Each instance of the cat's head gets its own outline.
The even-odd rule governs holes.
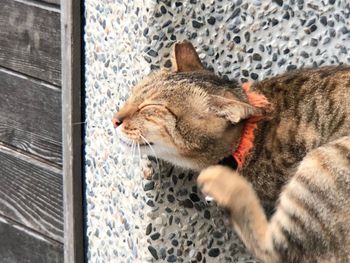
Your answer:
[[[247,98],[242,90],[236,83],[222,79],[204,68],[192,44],[188,42],[174,44],[173,59],[174,66],[172,70],[161,70],[147,76],[133,88],[129,98],[113,118],[113,123],[117,131],[121,143],[129,147],[134,144],[139,144],[142,153],[160,158],[183,167],[199,170],[216,163],[231,152],[232,148],[236,147],[241,135],[244,120],[260,111],[246,102]]]

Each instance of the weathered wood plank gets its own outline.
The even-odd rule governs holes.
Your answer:
[[[27,156],[16,152],[5,147],[0,144],[0,213],[22,224],[58,241],[63,242],[63,207],[62,176],[60,170],[40,162]]]
[[[46,7],[50,7],[59,8],[60,2],[60,0],[11,0],[13,1],[24,2],[31,5],[37,5],[41,6],[45,8]]]
[[[59,9],[53,8],[43,8],[38,5],[27,4],[23,2],[19,2],[12,0],[1,0],[0,17],[0,65],[7,68],[23,73],[30,76],[50,82],[60,86],[61,82],[60,43],[60,16]]]
[[[60,5],[60,0],[39,0],[45,2],[52,4]]]
[[[62,52],[62,100],[63,134],[63,163],[64,185],[64,229],[65,235],[64,239],[65,255],[65,263],[77,263],[84,262],[84,245],[83,238],[84,234],[83,225],[83,193],[82,180],[83,176],[82,167],[82,139],[83,137],[81,125],[74,125],[82,121],[81,109],[82,105],[82,78],[81,69],[84,67],[81,65],[82,57],[82,34],[81,30],[82,22],[82,1],[66,0],[61,0],[61,7]]]
[[[5,143],[11,145],[55,163],[62,164],[61,122],[61,91],[58,89],[13,73],[6,70],[0,69],[0,141]]]
[[[63,246],[62,244],[46,238],[22,226],[17,224],[11,220],[6,219],[0,216],[0,259],[1,263],[33,263],[63,263]]]

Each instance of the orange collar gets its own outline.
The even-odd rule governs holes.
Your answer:
[[[255,134],[254,133],[257,128],[257,123],[264,117],[259,115],[260,116],[253,116],[246,120],[243,129],[242,135],[239,142],[238,146],[232,155],[237,164],[237,169],[240,170],[242,169],[246,159],[248,155],[252,149],[254,145]],[[255,107],[260,108],[270,108],[271,104],[270,103],[265,96],[256,92],[251,90],[251,83],[242,83],[242,88],[246,94],[249,104]]]

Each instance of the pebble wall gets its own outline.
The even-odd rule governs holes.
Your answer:
[[[142,179],[138,158],[133,159],[119,148],[111,122],[111,117],[127,97],[129,88],[151,70],[171,66],[170,54],[171,46],[175,41],[188,39],[192,41],[205,65],[224,77],[241,81],[262,79],[286,71],[304,67],[344,63],[350,64],[350,0],[208,0],[204,1],[196,0],[177,1],[167,0],[86,0],[86,25],[85,29],[86,57],[86,185],[88,262],[255,262],[235,235],[225,224],[225,213],[214,204],[207,204],[195,183],[195,174],[173,168],[165,163],[152,161],[155,172],[152,180]]]

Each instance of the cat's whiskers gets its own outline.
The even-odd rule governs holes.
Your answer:
[[[137,151],[136,151],[138,146],[137,142],[133,140],[132,143],[132,163],[134,166],[134,163],[136,168],[136,163],[139,158],[136,157],[138,157],[137,155]],[[139,171],[135,171],[139,174],[141,173]],[[140,166],[139,163],[138,161],[138,166]]]
[[[140,159],[140,150],[138,150],[139,148],[139,143],[135,141],[134,140],[135,145],[134,143],[133,153],[134,157],[133,158],[133,163],[135,163],[135,168],[137,163],[138,167],[138,171],[137,171],[140,176],[141,180],[142,178],[141,168]],[[136,164],[136,160],[138,161]]]
[[[135,143],[136,142],[132,141],[131,150],[131,160],[133,164],[134,160],[134,156],[135,154],[134,151],[135,147]]]
[[[132,140],[131,147],[131,154],[129,155],[131,158],[131,163],[134,167],[134,164],[136,164],[136,151],[137,145],[136,141]]]
[[[134,162],[136,158],[137,160],[137,142],[135,141],[133,141],[133,160]]]
[[[142,159],[140,146],[139,142],[137,142],[139,157],[138,155],[139,159],[138,157],[139,161],[139,171],[142,178],[142,162],[141,164]]]
[[[131,140],[131,144],[130,146],[131,150],[127,156],[132,165],[136,164],[136,161],[138,161],[137,167],[138,166],[139,173],[142,179],[142,175],[140,171],[142,171],[141,162],[141,154],[140,145],[137,141],[133,140]],[[115,129],[115,134],[117,141],[120,141],[120,134]],[[137,152],[138,149],[138,154]]]
[[[116,129],[114,129],[115,137],[113,138],[117,138],[113,140],[113,144],[117,144],[117,148],[118,147],[118,143],[116,143],[120,141],[120,139],[119,135]]]
[[[139,134],[140,136],[149,147],[153,153],[154,157],[155,157],[158,171],[160,174],[160,167],[158,157],[155,151],[147,139],[141,134]]]
[[[74,125],[85,124],[88,122],[86,121],[82,122],[75,122],[71,123]]]

